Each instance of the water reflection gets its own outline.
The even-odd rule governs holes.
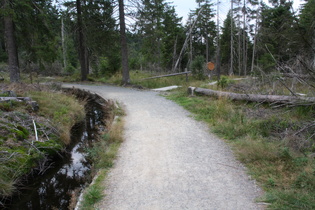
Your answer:
[[[12,198],[11,202],[5,209],[50,209],[67,209],[70,203],[72,192],[76,189],[82,189],[85,185],[85,184],[91,180],[90,174],[91,164],[87,158],[86,149],[89,145],[95,136],[96,128],[103,124],[103,113],[99,106],[89,102],[86,107],[87,114],[85,123],[74,126],[72,140],[73,144],[68,149],[69,152],[65,154],[63,158],[53,162],[54,163],[48,171],[43,175],[39,175],[28,182],[32,183],[26,183],[24,188],[18,196]]]

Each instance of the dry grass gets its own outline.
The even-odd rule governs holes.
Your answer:
[[[83,104],[79,104],[73,96],[69,95],[64,95],[63,93],[42,91],[38,92],[32,91],[27,94],[34,100],[38,102],[40,109],[39,114],[48,118],[48,119],[52,119],[53,124],[55,125],[60,134],[60,138],[65,145],[68,145],[70,142],[70,131],[72,127],[75,123],[83,120],[85,115]]]

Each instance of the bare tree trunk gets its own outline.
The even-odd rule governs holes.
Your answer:
[[[62,46],[63,62],[64,72],[67,68],[67,64],[66,53],[65,36],[64,29],[64,24],[63,17],[61,17],[61,32]]]
[[[243,62],[242,66],[245,77],[247,73],[247,67],[246,63],[247,65],[246,52],[246,0],[244,0],[243,9]]]
[[[190,40],[189,39],[190,43],[190,47],[189,58],[189,69],[191,68],[190,65],[191,66],[193,58],[193,52],[192,37],[192,27],[190,30],[190,36],[189,34]]]
[[[208,35],[206,38],[206,62],[209,62],[209,44]]]
[[[251,69],[251,73],[253,73],[254,64],[256,49],[256,42],[257,32],[257,28],[258,22],[256,18],[255,31],[253,43],[253,50],[252,54]]]
[[[241,75],[241,32],[240,27],[241,29],[240,22],[240,18],[238,15],[238,62],[239,76]]]
[[[19,82],[20,78],[19,64],[18,57],[16,42],[15,37],[15,30],[12,15],[9,11],[11,10],[11,6],[9,5],[13,2],[9,0],[4,0],[3,3],[5,11],[6,9],[6,14],[4,17],[4,21],[5,39],[6,47],[8,54],[8,61],[10,76],[10,83]]]
[[[176,53],[177,45],[178,36],[176,36],[176,39],[174,45],[173,57],[172,66],[172,72],[175,72],[177,70],[173,67],[175,67],[176,59],[176,55],[177,51]]]
[[[220,64],[221,66],[220,61],[220,34],[219,17],[219,0],[217,2],[217,44],[216,61],[216,67],[217,75],[217,79],[220,80],[221,73],[220,68]]]
[[[87,67],[86,58],[87,60],[86,51],[86,46],[85,39],[83,31],[83,27],[82,12],[81,2],[80,0],[76,0],[77,15],[78,23],[77,22],[78,29],[79,47],[79,57],[81,68],[81,81],[85,81],[87,80],[87,76],[88,70],[87,72]]]
[[[126,34],[125,29],[126,31],[125,22],[124,4],[123,0],[119,0],[119,10],[120,28],[120,34],[121,46],[122,64],[122,84],[125,85],[130,83],[129,69],[128,64],[128,50],[127,45]]]
[[[233,75],[234,74],[233,69],[233,52],[234,48],[233,50],[234,45],[233,34],[233,0],[231,0],[231,22],[230,29],[231,27],[230,42],[230,64],[229,75]]]

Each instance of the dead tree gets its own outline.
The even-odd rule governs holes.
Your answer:
[[[212,96],[218,98],[224,97],[233,100],[246,101],[262,103],[282,104],[295,105],[314,105],[315,103],[315,97],[307,97],[295,96],[275,95],[271,95],[249,94],[243,94],[228,92],[218,91],[210,89],[198,88],[193,87],[189,87],[187,91],[191,94],[196,93],[204,95]]]

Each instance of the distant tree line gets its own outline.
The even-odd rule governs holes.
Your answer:
[[[7,63],[11,82],[19,82],[20,72],[30,73],[34,72],[47,75],[70,75],[79,74],[82,80],[87,80],[89,73],[98,76],[107,77],[119,71],[123,72],[123,84],[130,83],[129,69],[145,70],[155,72],[177,72],[189,70],[198,63],[215,62],[219,52],[221,74],[250,75],[256,72],[267,73],[280,69],[282,72],[314,75],[315,67],[315,0],[310,0],[303,4],[297,12],[293,10],[292,1],[284,0],[271,0],[268,5],[262,1],[256,0],[231,0],[231,8],[222,25],[218,28],[215,20],[216,6],[217,2],[206,0],[196,0],[197,7],[190,12],[188,21],[183,25],[182,18],[177,15],[174,6],[165,0],[96,0],[55,1],[51,0],[1,0],[0,57],[0,63]]]

